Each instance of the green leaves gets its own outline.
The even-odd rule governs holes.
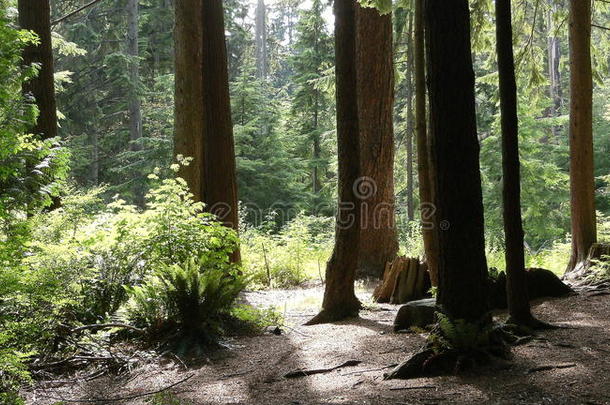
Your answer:
[[[358,0],[361,6],[369,8],[376,8],[382,16],[383,15],[391,13],[393,8],[392,4],[392,0]]]

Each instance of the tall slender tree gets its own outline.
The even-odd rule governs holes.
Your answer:
[[[394,187],[394,176],[393,171],[394,159],[393,108],[394,99],[393,32],[391,13],[381,15],[376,8],[365,8],[358,4],[356,8],[356,46],[357,96],[360,139],[360,180],[354,184],[362,201],[361,236],[360,245],[357,251],[359,258],[359,275],[381,278],[386,264],[394,259],[399,251],[395,218]]]
[[[34,97],[39,113],[33,132],[43,139],[55,138],[58,134],[57,117],[57,110],[54,83],[54,65],[51,38],[50,15],[50,5],[49,0],[18,0],[18,16],[20,27],[25,30],[30,30],[38,36],[39,41],[28,45],[23,51],[23,62],[25,66],[37,65],[39,70],[37,76],[27,81],[24,86],[23,90],[25,94]]]
[[[353,186],[360,174],[358,115],[358,103],[354,103],[357,93],[357,72],[353,62],[356,56],[356,19],[355,2],[351,0],[334,0],[335,26],[336,86],[338,155],[339,161],[339,187],[338,185],[339,207],[337,217],[335,244],[332,255],[326,267],[326,281],[322,311],[307,323],[310,325],[331,322],[357,315],[361,305],[355,294],[354,282],[359,256],[353,253],[358,250],[360,243],[360,203]]]
[[[267,78],[268,72],[268,59],[267,36],[267,9],[264,0],[258,0],[256,9],[255,28],[255,46],[256,62],[257,76],[261,79]]]
[[[455,0],[446,2],[427,1],[425,9],[426,38],[430,115],[430,128],[432,140],[432,155],[435,168],[436,205],[439,225],[436,230],[439,242],[439,287],[437,301],[446,315],[451,319],[462,319],[468,322],[480,322],[488,308],[486,292],[487,268],[485,253],[483,206],[479,161],[479,145],[477,135],[473,68],[471,50],[469,0]]]
[[[415,0],[414,25],[414,70],[415,92],[415,122],[417,149],[420,208],[425,255],[432,286],[438,286],[438,238],[435,229],[436,208],[434,202],[433,166],[430,157],[430,143],[428,137],[426,100],[425,55],[424,20],[424,0]]]
[[[592,122],[592,77],[591,54],[591,0],[570,0],[569,33],[570,55],[570,127],[569,131],[570,147],[570,176],[572,249],[571,257],[566,272],[574,272],[574,276],[586,267],[586,261],[590,247],[597,241],[596,222]]]
[[[524,325],[533,325],[533,319],[530,309],[526,274],[525,269],[524,236],[521,213],[521,202],[519,146],[518,134],[517,95],[513,48],[511,5],[511,0],[496,0],[496,29],[500,99],[502,138],[503,198],[503,212],[505,239],[505,252],[507,279],[507,293],[509,312],[512,321]]]

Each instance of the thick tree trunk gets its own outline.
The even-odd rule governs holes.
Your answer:
[[[416,131],[420,206],[424,247],[427,265],[432,285],[438,287],[438,260],[439,256],[437,235],[435,231],[436,215],[436,208],[434,202],[434,179],[432,163],[430,157],[430,143],[428,137],[426,101],[425,52],[423,4],[425,0],[415,0],[414,33],[414,55]]]
[[[520,169],[518,131],[517,98],[517,89],[515,75],[512,34],[511,0],[496,0],[496,28],[501,117],[502,137],[503,197],[503,212],[505,239],[505,252],[507,279],[507,293],[509,313],[512,320],[519,324],[530,325],[532,321],[527,286],[527,276],[525,271],[524,234],[522,224],[520,194]]]
[[[256,11],[255,28],[255,51],[256,57],[257,77],[263,79],[267,77],[268,73],[267,37],[266,14],[266,8],[264,0],[258,0]]]
[[[339,199],[334,250],[326,268],[326,283],[322,311],[307,324],[313,324],[331,322],[357,315],[361,305],[354,292],[354,282],[358,261],[358,255],[353,253],[359,249],[360,231],[360,203],[353,186],[360,174],[358,115],[358,104],[354,103],[357,93],[357,77],[354,63],[356,52],[355,1],[351,0],[335,0],[334,6],[335,18],[336,91],[338,152],[339,170]]]
[[[42,139],[54,138],[58,135],[57,116],[57,109],[54,85],[54,67],[51,38],[50,15],[50,7],[49,0],[18,0],[19,23],[21,28],[35,32],[40,40],[39,45],[30,44],[23,50],[23,64],[27,66],[37,63],[40,67],[37,77],[31,79],[24,84],[23,90],[25,94],[33,96],[40,114],[32,131]]]
[[[175,26],[174,30],[175,52],[175,116],[174,157],[179,155],[192,158],[191,163],[186,167],[182,167],[178,175],[185,179],[196,201],[203,201],[202,191],[204,175],[203,145],[204,121],[203,89],[202,84],[202,21],[201,14],[196,10],[201,10],[203,0],[180,0],[175,3]]]
[[[391,15],[381,16],[375,8],[366,8],[356,5],[356,41],[357,97],[360,137],[360,180],[353,184],[362,203],[361,234],[360,247],[357,251],[359,258],[359,275],[381,278],[386,264],[397,256],[398,246],[395,216],[393,166],[394,160],[393,116],[394,84],[392,26]]]
[[[229,92],[223,9],[221,0],[185,0],[176,4],[176,118],[175,153],[194,157],[193,163],[180,173],[187,181],[196,199],[205,203],[208,211],[216,215],[225,226],[238,230],[238,215],[235,158]],[[232,260],[239,261],[239,251],[235,251]]]
[[[468,322],[478,322],[486,314],[488,306],[486,297],[487,269],[485,253],[483,207],[479,160],[479,145],[477,137],[473,68],[471,54],[469,0],[455,0],[446,2],[426,1],[425,17],[427,38],[431,134],[433,147],[432,153],[436,174],[436,184],[439,248],[439,283],[438,302],[450,319],[463,319]]]
[[[572,245],[572,254],[566,272],[578,272],[586,267],[586,259],[590,248],[596,241],[596,219],[594,195],[595,191],[594,178],[592,124],[592,78],[591,55],[591,0],[570,0],[570,24],[569,24],[571,92],[570,119],[570,166]]]
[[[203,90],[204,120],[203,134],[204,142],[203,147],[205,180],[202,185],[203,200],[207,205],[207,209],[218,217],[227,226],[238,230],[238,215],[235,156],[229,89],[223,8],[221,0],[204,0],[202,10],[203,30],[202,34],[203,42],[202,86]]]

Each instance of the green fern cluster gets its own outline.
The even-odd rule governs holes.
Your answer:
[[[492,328],[484,323],[478,323],[468,322],[462,319],[452,320],[443,313],[437,312],[438,326],[438,331],[430,335],[429,339],[435,352],[439,352],[445,350],[454,350],[462,352],[477,350],[490,346]]]
[[[131,298],[127,310],[127,316],[135,324],[148,328],[152,331],[159,330],[174,324],[179,332],[185,335],[197,336],[203,341],[212,342],[217,335],[221,333],[222,319],[228,316],[240,291],[246,286],[246,280],[234,265],[210,260],[205,257],[197,259],[189,259],[182,264],[164,265],[140,286],[128,287],[127,290]]]

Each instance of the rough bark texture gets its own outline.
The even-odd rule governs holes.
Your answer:
[[[204,0],[202,5],[203,27],[203,51],[202,82],[203,94],[204,116],[203,139],[204,170],[205,176],[202,189],[203,200],[207,205],[207,209],[218,216],[225,225],[234,229],[238,230],[238,216],[235,155],[230,101],[225,38],[224,17],[222,0]]]
[[[570,0],[570,17],[569,30],[570,52],[570,81],[571,95],[569,140],[570,138],[570,169],[571,205],[572,254],[566,271],[578,273],[587,266],[585,262],[590,248],[596,241],[596,219],[594,195],[595,191],[594,178],[592,124],[592,85],[591,48],[591,0]]]
[[[334,250],[326,268],[326,283],[322,311],[307,324],[313,324],[337,321],[344,318],[357,315],[361,305],[354,292],[354,282],[358,261],[358,255],[353,253],[359,249],[360,231],[359,225],[360,217],[360,201],[357,197],[353,186],[359,175],[359,149],[358,106],[355,102],[357,91],[357,80],[354,62],[356,50],[355,2],[351,0],[334,0],[335,22],[336,88],[339,176],[339,210],[337,216],[336,234]]]
[[[174,31],[175,51],[175,119],[174,152],[175,156],[182,155],[193,159],[189,166],[182,168],[178,174],[185,179],[196,200],[202,202],[203,160],[203,141],[204,115],[202,85],[202,24],[201,14],[194,10],[201,10],[202,0],[180,0],[175,3],[175,27]]]
[[[380,278],[387,262],[391,261],[397,256],[398,246],[395,216],[393,167],[394,157],[393,118],[394,84],[392,29],[391,15],[381,16],[375,8],[366,8],[356,5],[356,41],[357,97],[360,137],[360,180],[353,184],[362,202],[361,235],[360,247],[357,253],[359,257],[359,275]]]
[[[51,40],[50,15],[50,7],[49,0],[18,0],[19,24],[22,29],[34,31],[38,36],[41,42],[37,45],[28,45],[23,52],[23,64],[27,66],[37,63],[40,67],[37,77],[31,79],[25,83],[23,89],[24,93],[33,97],[39,110],[39,116],[32,131],[42,139],[54,138],[58,135],[56,102],[54,86],[54,67]]]
[[[474,76],[471,53],[469,5],[467,0],[442,1],[426,1],[425,17],[427,40],[431,134],[433,141],[433,160],[435,164],[439,246],[439,283],[438,302],[450,319],[463,319],[469,322],[480,321],[488,307],[486,295],[487,268],[485,254],[483,209],[475,109]]]
[[[415,86],[415,113],[419,187],[420,207],[425,257],[432,285],[438,287],[438,239],[435,231],[436,211],[434,203],[433,167],[430,157],[430,143],[428,137],[426,99],[425,54],[424,23],[423,8],[425,0],[415,0],[414,33],[414,64]]]
[[[382,282],[376,287],[373,293],[373,297],[377,303],[389,302],[393,304],[401,304],[422,298],[426,295],[430,287],[429,280],[425,263],[421,263],[418,257],[410,258],[399,256],[393,261],[387,263]]]
[[[532,322],[527,286],[527,276],[525,271],[524,234],[522,223],[520,195],[520,169],[518,131],[517,96],[512,38],[511,0],[496,0],[496,28],[501,117],[502,139],[503,195],[503,214],[505,238],[505,253],[507,276],[507,286],[506,290],[508,301],[509,313],[512,320],[520,324],[528,324]]]
[[[255,48],[256,58],[257,76],[262,79],[266,78],[268,73],[268,63],[267,40],[266,11],[264,0],[258,0],[256,11],[255,28]]]
[[[407,160],[406,164],[407,174],[407,218],[409,222],[414,220],[414,153],[413,149],[414,127],[413,101],[414,89],[413,72],[414,68],[413,59],[414,54],[413,45],[413,18],[410,16],[408,31],[407,49],[408,63],[406,75],[407,97],[407,106],[406,117],[407,121],[406,138],[406,148]]]

